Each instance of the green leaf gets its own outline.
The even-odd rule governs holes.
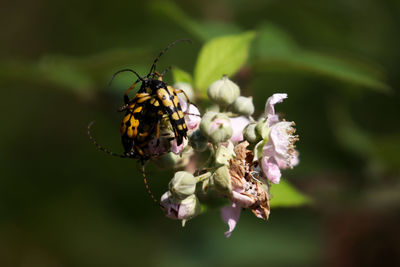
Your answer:
[[[173,77],[174,81],[174,83],[182,82],[187,83],[192,85],[193,84],[193,80],[190,74],[176,67],[175,66],[172,70]]]
[[[256,68],[265,71],[277,70],[282,71],[292,71],[310,73],[324,76],[361,86],[365,88],[373,89],[379,91],[387,91],[391,89],[382,79],[382,75],[379,70],[372,65],[362,61],[349,57],[345,58],[324,53],[306,50],[300,47],[284,32],[275,26],[269,25],[265,25],[261,28],[259,37],[255,45],[256,57],[255,64]]]
[[[271,207],[289,207],[305,205],[310,203],[311,201],[308,197],[301,193],[289,183],[281,179],[280,184],[274,184],[271,186],[270,193],[272,194],[272,198],[270,202]]]
[[[206,95],[206,90],[209,85],[216,80],[221,78],[225,74],[229,76],[235,74],[246,61],[248,57],[250,44],[256,34],[251,31],[242,34],[219,37],[208,42],[203,46],[199,54],[195,68],[194,75],[195,88],[201,91],[202,95]]]
[[[169,21],[173,21],[184,29],[191,34],[192,34],[202,41],[206,41],[219,36],[223,35],[240,33],[241,32],[240,28],[235,25],[226,23],[218,22],[205,22],[201,23],[186,14],[179,6],[174,3],[170,1],[155,1],[150,3],[149,7],[152,11],[158,15],[165,16]]]

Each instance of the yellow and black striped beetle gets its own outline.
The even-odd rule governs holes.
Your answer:
[[[171,47],[177,43],[183,41],[190,41],[186,39],[182,39],[174,42],[161,51],[152,64],[149,74],[143,77],[139,76],[136,72],[130,69],[124,69],[117,72],[113,75],[112,81],[115,76],[122,72],[129,71],[134,73],[139,79],[125,92],[124,97],[125,106],[119,110],[127,110],[121,124],[121,137],[123,146],[126,154],[146,161],[149,157],[143,152],[142,147],[146,145],[155,131],[156,138],[159,139],[160,135],[160,124],[163,116],[166,115],[170,122],[178,145],[180,145],[187,136],[187,127],[184,119],[184,115],[178,98],[176,93],[184,93],[187,101],[189,100],[184,91],[175,89],[165,83],[162,79],[163,76],[169,68],[161,74],[156,71],[156,64],[159,58]],[[133,98],[129,99],[128,93],[135,88],[136,84],[141,82],[141,87]]]
[[[166,116],[168,118],[173,130],[178,145],[182,144],[183,139],[187,137],[187,127],[184,119],[184,115],[177,94],[183,92],[189,104],[189,99],[183,90],[177,90],[168,85],[162,80],[163,76],[170,68],[168,68],[160,74],[156,70],[156,65],[160,57],[170,48],[179,42],[185,41],[192,42],[187,39],[181,39],[170,44],[160,52],[158,56],[155,58],[148,74],[142,77],[131,69],[122,69],[113,74],[109,84],[110,85],[115,77],[120,73],[129,71],[135,74],[138,79],[126,91],[124,95],[124,105],[119,111],[126,111],[120,126],[121,139],[124,149],[124,154],[115,153],[99,145],[96,140],[92,137],[91,133],[92,121],[88,126],[88,135],[97,148],[111,155],[126,158],[136,158],[140,160],[142,167],[142,172],[144,179],[145,185],[152,199],[157,202],[150,190],[147,183],[144,166],[146,161],[157,155],[153,155],[148,151],[147,146],[154,137],[158,140],[157,145],[159,144],[161,119]],[[135,88],[137,83],[141,83],[140,88],[133,98],[129,98],[129,92]]]

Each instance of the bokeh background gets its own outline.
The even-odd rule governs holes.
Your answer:
[[[0,221],[0,266],[321,266],[400,266],[400,183],[400,125],[399,70],[400,52],[400,2],[396,0],[290,0],[246,1],[242,0],[170,1],[78,1],[23,0],[3,2],[0,11],[1,38],[0,47],[1,128]],[[289,120],[295,120],[301,140],[298,144],[301,165],[284,173],[284,179],[312,201],[308,205],[273,208],[268,223],[256,218],[248,212],[243,212],[237,228],[229,240],[222,235],[226,228],[217,209],[212,209],[181,227],[179,222],[167,219],[147,195],[140,173],[134,161],[110,157],[97,151],[87,138],[86,127],[91,120],[96,120],[95,135],[100,142],[115,151],[122,151],[119,134],[120,114],[115,111],[122,103],[122,93],[134,79],[128,74],[118,79],[115,86],[108,88],[107,83],[114,71],[128,66],[144,74],[157,53],[170,42],[185,37],[193,40],[192,45],[181,44],[168,52],[160,61],[160,70],[171,64],[192,74],[201,46],[213,37],[254,30],[258,36],[252,41],[249,60],[232,79],[240,85],[244,95],[253,95],[260,114],[267,97],[276,92],[288,92],[289,98],[277,108]],[[174,172],[149,167],[150,185],[155,194],[161,196]],[[173,82],[171,74],[166,79]]]

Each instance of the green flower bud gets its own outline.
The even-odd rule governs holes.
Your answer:
[[[182,153],[182,155],[178,155],[171,152],[165,154],[155,159],[155,163],[159,168],[166,169],[177,169],[186,166],[188,163],[193,150],[188,146],[187,146]]]
[[[207,111],[209,111],[218,112],[216,113],[220,112],[220,108],[217,104],[213,104],[207,108]]]
[[[229,160],[232,159],[233,156],[236,156],[234,150],[234,146],[232,142],[228,142],[228,147],[221,145],[217,148],[215,155],[215,161],[217,165],[229,165]]]
[[[227,196],[229,196],[232,190],[231,183],[231,178],[228,167],[224,165],[224,166],[218,168],[215,172],[212,178],[213,183],[212,184],[214,189],[218,192],[223,194]]]
[[[244,138],[246,140],[250,143],[255,143],[263,139],[256,129],[257,125],[258,124],[254,122],[247,125],[243,132]]]
[[[200,130],[212,143],[216,144],[227,141],[231,137],[233,133],[232,126],[231,128],[229,117],[221,113],[217,113],[212,111],[207,111],[204,115],[200,123]]]
[[[240,94],[240,90],[238,86],[233,82],[229,80],[227,76],[223,76],[221,79],[216,81],[212,83],[208,89],[207,93],[209,98],[213,101],[222,106],[227,106],[233,103],[238,98]]]
[[[233,111],[237,113],[242,115],[249,116],[253,114],[255,109],[252,99],[252,97],[249,97],[239,96],[235,101],[233,104]]]
[[[169,184],[169,189],[172,195],[175,199],[182,200],[191,195],[194,194],[196,187],[197,180],[191,173],[183,171],[177,171],[172,179]]]
[[[268,138],[269,132],[270,131],[267,120],[263,118],[257,122],[256,129],[257,132],[264,140]]]
[[[190,100],[193,100],[194,98],[194,92],[192,87],[189,83],[179,82],[177,83],[175,83],[173,87],[176,89],[180,89],[184,91]]]
[[[202,152],[206,150],[208,142],[206,137],[202,134],[202,132],[198,129],[190,134],[189,139],[189,145],[196,151]]]

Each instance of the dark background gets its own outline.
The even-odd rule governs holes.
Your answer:
[[[201,266],[206,265],[247,266],[377,266],[400,264],[399,194],[400,146],[399,117],[400,2],[395,0],[379,0],[195,1],[157,2],[133,1],[36,1],[2,1],[0,12],[1,37],[0,48],[1,127],[0,224],[0,266]],[[310,53],[318,53],[349,61],[371,74],[352,81],[336,74],[318,68],[307,68],[309,57],[300,58],[297,68],[281,62],[261,64],[253,47],[248,64],[232,79],[240,85],[244,95],[254,95],[256,107],[260,114],[268,96],[276,92],[289,93],[289,98],[277,108],[287,119],[296,121],[299,136],[300,165],[284,174],[285,178],[313,200],[312,204],[295,208],[273,208],[267,223],[244,211],[239,223],[231,238],[225,239],[223,233],[226,229],[217,209],[212,209],[181,227],[179,222],[167,219],[147,195],[135,161],[110,157],[97,151],[87,138],[86,127],[91,120],[96,120],[95,135],[100,142],[116,151],[122,151],[119,135],[120,114],[115,111],[122,103],[122,93],[130,84],[132,76],[122,77],[114,88],[106,88],[113,71],[129,66],[144,74],[157,53],[171,41],[185,37],[194,40],[193,45],[180,45],[167,53],[160,61],[160,69],[172,64],[189,72],[193,71],[198,52],[205,41],[214,36],[251,30],[261,31],[264,25],[272,25],[284,32],[300,47]],[[173,172],[150,167],[148,173],[152,190],[159,196],[165,191]],[[368,85],[367,77],[375,77],[381,85]],[[204,35],[199,28],[208,29]]]

